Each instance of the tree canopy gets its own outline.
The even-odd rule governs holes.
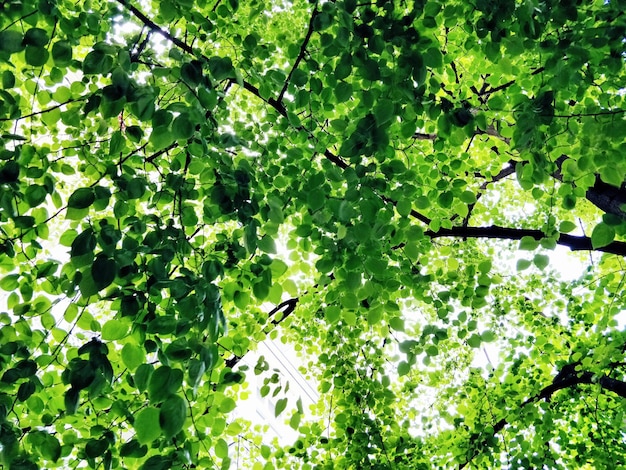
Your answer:
[[[623,321],[626,242],[626,144],[624,48],[626,37],[626,3],[622,0],[321,1],[253,0],[11,0],[0,4],[0,230],[0,467],[15,470],[66,468],[116,469],[241,468],[263,469],[610,468],[625,462],[626,334]],[[302,372],[318,387],[321,399],[307,410],[287,389],[288,378],[274,376],[261,358],[255,368],[242,367],[242,359],[268,336],[293,345],[305,365]],[[260,393],[275,398],[276,414],[293,428],[293,441],[284,447],[234,411],[250,392],[248,381],[255,373],[266,381]]]

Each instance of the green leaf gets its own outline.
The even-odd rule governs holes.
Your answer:
[[[411,367],[406,361],[402,361],[398,364],[397,369],[398,375],[401,376],[407,375],[410,371]]]
[[[107,450],[109,443],[107,439],[101,438],[103,439],[90,439],[87,443],[85,447],[85,452],[88,458],[94,459],[102,455]]]
[[[175,118],[172,124],[172,132],[174,139],[189,139],[194,133],[195,129],[195,125],[190,119],[188,113],[182,113]]]
[[[479,348],[481,344],[482,340],[480,335],[474,334],[473,334],[467,339],[467,343],[470,347],[475,348]]]
[[[4,30],[0,32],[0,50],[8,54],[15,53],[21,51],[24,47],[22,34],[18,31],[12,30]]]
[[[400,216],[406,217],[410,215],[412,208],[412,204],[410,200],[408,199],[402,199],[397,202],[396,208]]]
[[[49,40],[46,30],[39,28],[30,28],[24,35],[23,43],[26,45],[30,45],[38,47],[46,46]]]
[[[340,80],[335,87],[334,91],[335,97],[338,103],[341,103],[349,100],[352,96],[353,92],[353,88],[351,84],[341,81]]]
[[[70,64],[72,59],[72,49],[69,41],[61,40],[54,43],[51,50],[54,63],[58,66],[66,66]]]
[[[519,249],[522,250],[532,251],[536,249],[539,245],[539,240],[537,240],[533,237],[529,236],[525,236],[521,238],[519,245]]]
[[[136,433],[137,441],[142,444],[148,444],[159,438],[161,435],[162,431],[160,423],[160,411],[157,407],[149,406],[139,411],[136,415],[133,426]]]
[[[106,341],[114,341],[119,340],[127,336],[129,328],[129,325],[126,321],[114,319],[111,319],[104,323],[102,327],[102,339]]]
[[[134,381],[139,391],[145,391],[148,387],[152,376],[154,372],[154,367],[150,364],[140,364],[135,372]]]
[[[325,308],[325,316],[327,320],[331,323],[336,323],[341,317],[341,310],[339,306],[333,305],[331,305]]]
[[[496,340],[497,338],[496,334],[492,331],[490,330],[483,331],[480,336],[482,342],[492,342]]]
[[[122,360],[124,364],[128,369],[132,371],[138,368],[145,360],[145,354],[142,348],[131,343],[126,343],[123,347],[121,353]]]
[[[95,237],[92,229],[88,228],[80,234],[72,241],[71,246],[70,255],[72,258],[81,256],[90,253],[92,253],[96,246],[96,237]]]
[[[576,224],[570,221],[564,221],[560,223],[559,228],[559,232],[564,233],[568,233],[576,229]]]
[[[165,365],[156,369],[150,378],[148,386],[148,392],[150,401],[156,403],[161,402],[171,395],[177,392],[181,388],[183,377],[183,372],[179,369],[173,369]]]
[[[257,243],[259,249],[267,253],[276,253],[276,248],[274,240],[270,236],[266,234],[267,235],[263,235],[258,241]]]
[[[15,75],[9,70],[4,70],[2,73],[2,88],[5,89],[9,89],[14,87],[16,82]]]
[[[83,73],[93,75],[100,75],[108,72],[112,68],[113,62],[112,58],[100,50],[93,50],[87,54],[83,62],[82,67]]]
[[[275,410],[274,414],[277,418],[285,409],[287,405],[287,398],[281,398],[283,399],[278,399],[275,406]]]
[[[466,204],[475,204],[477,201],[476,195],[471,191],[465,191],[460,194],[459,199]]]
[[[533,262],[539,269],[543,269],[542,270],[548,266],[549,262],[549,258],[547,255],[537,254],[533,257]]]
[[[95,283],[98,290],[101,290],[109,286],[115,279],[117,271],[117,265],[115,260],[104,255],[98,255],[92,265],[91,270],[91,275]]]
[[[19,287],[19,283],[18,280],[20,276],[19,274],[10,274],[0,279],[0,287],[4,290],[9,292],[13,291]]]
[[[65,393],[65,400],[64,398],[66,414],[70,415],[75,414],[79,405],[80,391],[72,387]]]
[[[595,249],[607,246],[614,240],[615,236],[615,231],[614,227],[603,222],[599,222],[594,228],[591,235],[591,239],[592,247]]]
[[[137,439],[131,439],[130,441],[123,444],[120,449],[120,457],[140,458],[146,455],[147,451],[147,445],[141,445]]]
[[[25,192],[25,196],[26,200],[31,207],[35,207],[43,203],[48,193],[45,187],[37,184],[33,184],[28,187]]]
[[[95,194],[93,188],[80,188],[75,191],[71,195],[68,200],[68,207],[76,209],[83,209],[88,207],[92,205],[95,199]]]
[[[218,439],[215,445],[215,452],[216,456],[220,458],[225,459],[229,456],[228,455],[229,448],[227,443],[224,439],[220,438],[221,439]]]
[[[171,395],[165,400],[161,406],[159,416],[159,423],[164,435],[167,440],[179,433],[183,428],[187,414],[187,404],[185,400],[178,395]]]
[[[196,61],[193,61],[188,63],[184,63],[181,68],[181,76],[184,81],[193,87],[197,86],[201,83],[203,75],[202,66],[200,62]]]
[[[214,79],[218,81],[221,81],[227,78],[235,78],[235,71],[232,64],[230,57],[211,57],[208,64],[210,72]]]

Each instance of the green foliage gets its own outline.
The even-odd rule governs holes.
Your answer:
[[[42,2],[3,3],[0,23],[0,466],[12,469],[95,468],[167,469],[179,468],[289,468],[609,468],[626,459],[622,431],[625,370],[624,285],[626,249],[624,7],[623,2],[490,1],[364,2],[114,1]],[[260,359],[252,371],[245,358],[267,338],[279,338],[300,353],[319,399],[307,407],[291,393],[287,378]],[[255,373],[271,416],[294,431],[287,446],[259,431],[241,409]]]

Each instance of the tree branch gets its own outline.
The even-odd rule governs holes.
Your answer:
[[[532,403],[542,400],[548,400],[557,391],[581,384],[590,384],[594,383],[594,374],[588,371],[576,372],[574,364],[567,364],[559,373],[551,384],[545,387],[537,394],[524,401],[519,407],[521,409]],[[626,382],[605,376],[601,376],[596,381],[601,388],[614,393],[623,398],[626,398]],[[458,466],[459,470],[464,468],[479,454],[481,450],[486,444],[483,441],[482,445],[478,445],[473,454],[463,463]],[[492,436],[500,432],[508,423],[507,418],[501,418],[493,427]]]
[[[149,29],[159,34],[174,44],[178,47],[191,55],[195,55],[192,47],[172,35],[167,31],[163,29],[155,23],[137,8],[129,3],[127,0],[117,0],[117,2],[126,8]]]
[[[290,315],[294,312],[298,302],[300,301],[298,297],[286,300],[282,302],[273,309],[267,314],[267,319],[270,320],[272,325],[277,326]],[[245,355],[245,352],[242,356],[235,355],[225,360],[225,365],[231,369],[241,361]],[[273,316],[279,312],[282,312],[282,316],[280,318],[272,319]]]
[[[524,237],[531,237],[539,241],[547,236],[541,230],[508,228],[493,225],[486,227],[453,227],[450,229],[441,229],[436,232],[429,230],[424,233],[431,238],[448,237],[471,238],[489,238],[509,240],[520,240]],[[573,251],[600,251],[622,256],[626,256],[626,242],[613,242],[603,247],[594,248],[589,237],[564,234],[560,234],[557,243],[568,248]]]
[[[626,220],[626,212],[621,208],[626,206],[626,183],[623,183],[619,188],[606,183],[596,174],[595,184],[586,191],[585,197],[594,205],[606,213],[612,214]],[[551,175],[556,179],[563,182],[562,165],[570,158],[566,155],[562,155],[556,160],[557,170]]]
[[[14,118],[11,117],[7,118],[0,118],[0,122],[7,121],[14,121],[16,122],[23,119],[26,119],[52,111],[56,109],[64,106],[73,102],[81,101],[87,98],[87,95],[79,98],[73,98],[66,101],[42,110],[41,111],[33,112],[27,115],[21,116]]]
[[[285,93],[291,80],[292,76],[294,72],[298,67],[300,63],[304,57],[306,50],[314,29],[314,21],[319,12],[317,9],[317,1],[313,8],[314,8],[313,12],[310,18],[308,29],[302,44],[298,55],[295,61],[291,70],[288,75],[282,88],[278,96],[277,101],[282,102]]]

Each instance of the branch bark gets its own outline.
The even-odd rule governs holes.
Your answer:
[[[612,214],[626,220],[626,211],[622,208],[626,206],[626,183],[623,183],[619,188],[606,183],[596,174],[595,184],[587,190],[586,197],[590,202],[603,211],[608,214]],[[558,170],[551,175],[561,182],[563,181],[562,172],[562,165],[570,158],[565,155],[561,155],[555,162],[557,166]]]
[[[436,232],[429,230],[424,233],[431,238],[449,237],[470,238],[488,238],[510,240],[520,240],[524,237],[528,236],[540,241],[547,236],[540,230],[510,228],[493,225],[486,227],[453,227],[450,229],[441,229]],[[560,234],[557,243],[568,248],[573,251],[600,251],[617,255],[626,256],[626,242],[613,242],[603,247],[593,248],[590,237],[582,236],[576,236],[565,234]]]
[[[294,72],[298,67],[300,63],[304,57],[306,50],[314,29],[314,23],[315,19],[319,12],[317,9],[317,3],[315,3],[313,12],[310,18],[308,29],[302,44],[298,55],[291,70],[290,71],[280,92],[277,101],[281,103],[290,82]]]

